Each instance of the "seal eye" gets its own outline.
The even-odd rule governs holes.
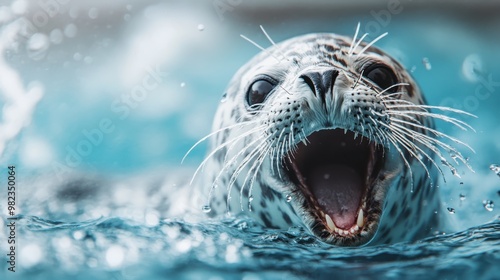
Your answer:
[[[266,98],[274,88],[275,87],[275,83],[265,79],[261,79],[254,81],[250,86],[247,93],[247,102],[251,109],[255,109],[259,106],[258,105],[264,102]]]
[[[383,90],[384,90],[393,85],[397,83],[397,78],[393,71],[386,66],[378,64],[376,64],[366,68],[362,74]],[[396,86],[389,89],[388,92],[393,93],[397,91],[398,87]]]

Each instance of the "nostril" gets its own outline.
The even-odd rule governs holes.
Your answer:
[[[315,84],[313,80],[313,77],[311,77],[311,74],[303,74],[305,75],[301,75],[300,77],[308,86],[316,97],[317,94]],[[316,74],[315,72],[314,74]]]

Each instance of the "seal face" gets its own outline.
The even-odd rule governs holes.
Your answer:
[[[424,98],[415,82],[401,64],[377,48],[362,41],[334,34],[311,34],[290,39],[261,52],[238,71],[230,83],[215,117],[209,153],[199,169],[204,168],[206,176],[202,184],[207,203],[204,209],[212,216],[228,212],[245,211],[266,226],[285,229],[295,225],[304,225],[321,240],[333,244],[346,246],[412,240],[428,235],[437,230],[440,212],[439,198],[435,185],[437,171],[442,172],[434,159],[436,154],[442,163],[454,171],[449,156],[466,164],[464,157],[454,148],[437,138],[447,138],[461,144],[465,144],[434,129],[433,119],[440,119],[465,128],[469,126],[459,120],[429,111],[434,109],[466,114],[458,110],[425,105]]]

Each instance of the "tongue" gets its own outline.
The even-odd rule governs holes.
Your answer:
[[[307,175],[307,184],[319,203],[325,214],[329,214],[337,227],[343,229],[350,229],[355,223],[363,189],[363,183],[360,174],[350,167],[342,165],[322,165],[314,168]]]

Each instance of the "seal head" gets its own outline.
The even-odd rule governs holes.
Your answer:
[[[304,225],[315,235],[325,242],[344,246],[377,243],[411,240],[428,235],[436,230],[439,223],[439,197],[434,184],[436,171],[440,171],[434,159],[435,154],[452,169],[440,150],[452,151],[459,160],[466,162],[457,150],[434,138],[443,134],[434,129],[433,119],[437,118],[453,123],[461,121],[438,114],[431,113],[416,83],[400,63],[370,43],[334,34],[311,34],[290,39],[261,52],[238,71],[230,83],[215,117],[210,151],[202,165],[205,169],[205,195],[211,215],[228,212],[245,211],[266,226],[285,229],[295,225]]]

